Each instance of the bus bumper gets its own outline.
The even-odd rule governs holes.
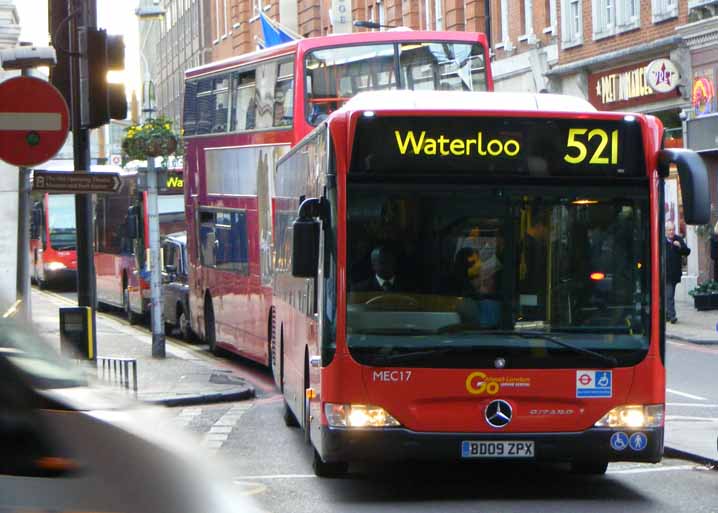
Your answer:
[[[327,462],[432,461],[501,460],[512,459],[494,457],[470,458],[462,456],[462,443],[467,442],[501,441],[522,442],[534,442],[533,456],[514,458],[523,461],[562,462],[611,461],[659,462],[663,456],[664,428],[653,428],[640,431],[597,428],[575,433],[420,433],[402,428],[380,429],[358,429],[328,428],[322,425],[321,448],[320,452],[323,460]],[[636,450],[629,444],[620,449],[621,442],[616,443],[616,438],[627,439],[639,432],[645,435],[645,447]],[[622,431],[626,436],[616,436],[612,444],[612,435]]]
[[[77,279],[77,271],[74,269],[68,269],[52,270],[44,269],[45,282],[56,284],[57,283],[64,283],[73,284]]]

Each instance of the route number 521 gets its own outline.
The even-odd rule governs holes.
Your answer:
[[[569,129],[566,147],[574,151],[567,152],[564,156],[564,160],[571,164],[579,164],[584,163],[589,154],[588,142],[595,141],[591,146],[594,151],[590,158],[589,164],[601,165],[612,164],[614,165],[618,163],[618,130],[614,130],[609,133],[607,131],[600,129],[589,130],[585,128],[573,128]]]

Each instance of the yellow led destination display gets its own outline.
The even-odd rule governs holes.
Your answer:
[[[457,156],[470,156],[474,151],[479,157],[488,155],[494,157],[504,155],[508,157],[515,157],[520,151],[520,143],[514,139],[508,139],[504,141],[497,139],[489,139],[485,141],[482,131],[477,132],[476,137],[468,139],[454,139],[448,138],[441,134],[436,138],[426,136],[426,131],[421,131],[418,137],[412,129],[404,134],[399,130],[395,130],[396,143],[400,154],[405,155],[410,151],[416,155],[422,154],[429,156],[439,155],[444,156],[452,155]]]
[[[640,125],[635,120],[618,120],[614,121],[579,119],[529,118],[443,117],[391,117],[361,118],[355,136],[351,173],[434,174],[519,175],[540,177],[561,176],[592,177],[632,177],[643,176],[645,172]]]

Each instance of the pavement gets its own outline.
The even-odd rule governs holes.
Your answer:
[[[180,406],[244,400],[255,397],[255,388],[244,379],[233,372],[231,367],[209,357],[203,349],[186,344],[180,344],[166,340],[166,358],[152,358],[152,336],[146,328],[131,326],[113,315],[98,312],[96,316],[97,357],[135,360],[137,372],[137,391],[136,396],[138,400],[170,406]],[[32,288],[32,317],[35,328],[48,342],[60,350],[59,308],[76,306],[75,302],[53,292],[39,291]],[[98,360],[98,374],[94,375],[94,367],[86,364],[91,379],[97,378],[97,383],[120,387],[123,381],[114,371],[114,364],[103,373]],[[130,394],[134,394],[131,367],[128,371]]]
[[[131,326],[117,317],[97,312],[97,357],[127,358],[137,360],[138,384],[137,396],[138,400],[174,406],[245,400],[255,397],[255,387],[232,371],[232,367],[209,357],[204,349],[186,344],[179,344],[166,340],[166,357],[162,359],[151,357],[151,334],[144,328]],[[666,455],[684,458],[703,464],[718,466],[718,419],[706,418],[705,422],[671,417],[669,410],[666,418],[665,447]],[[718,311],[696,311],[692,303],[676,302],[678,324],[667,324],[667,338],[706,346],[715,345],[718,349]],[[37,330],[52,344],[59,348],[59,307],[75,306],[73,302],[62,296],[33,289],[32,298],[33,320]]]
[[[677,418],[672,418],[669,406],[666,417],[665,446],[666,455],[685,458],[701,463],[718,466],[718,419],[708,417],[704,420]],[[692,302],[676,301],[676,311],[678,323],[666,325],[666,339],[680,341],[703,346],[714,346],[718,352],[718,311],[714,310],[697,311]]]

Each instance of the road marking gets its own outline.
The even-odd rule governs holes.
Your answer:
[[[687,393],[678,391],[676,390],[667,388],[666,391],[675,395],[676,395],[692,399],[703,401],[707,401],[708,399],[702,397]]]
[[[714,345],[701,345],[693,343],[686,343],[673,341],[669,341],[668,344],[680,347],[684,349],[696,352],[700,352],[707,353],[715,355],[718,351],[718,346]]]
[[[253,405],[252,403],[240,403],[235,405],[227,411],[212,425],[209,432],[204,434],[201,444],[205,448],[216,451],[221,448],[224,443],[228,440],[234,427],[245,412],[250,409]]]
[[[713,404],[693,403],[666,403],[666,406],[679,407],[688,407],[709,408],[718,408],[718,404]]]
[[[718,422],[718,418],[705,417],[697,416],[687,416],[671,415],[667,415],[665,420],[684,421],[697,421],[714,422]]]
[[[247,480],[264,480],[287,479],[297,479],[316,478],[317,476],[313,474],[281,474],[277,475],[269,475],[247,476],[238,477],[233,480],[233,483],[237,484]]]
[[[657,467],[653,467],[643,468],[645,467],[627,469],[609,470],[608,469],[607,474],[636,474],[657,472],[680,471],[693,470],[696,468],[695,465],[678,465],[676,466]]]

